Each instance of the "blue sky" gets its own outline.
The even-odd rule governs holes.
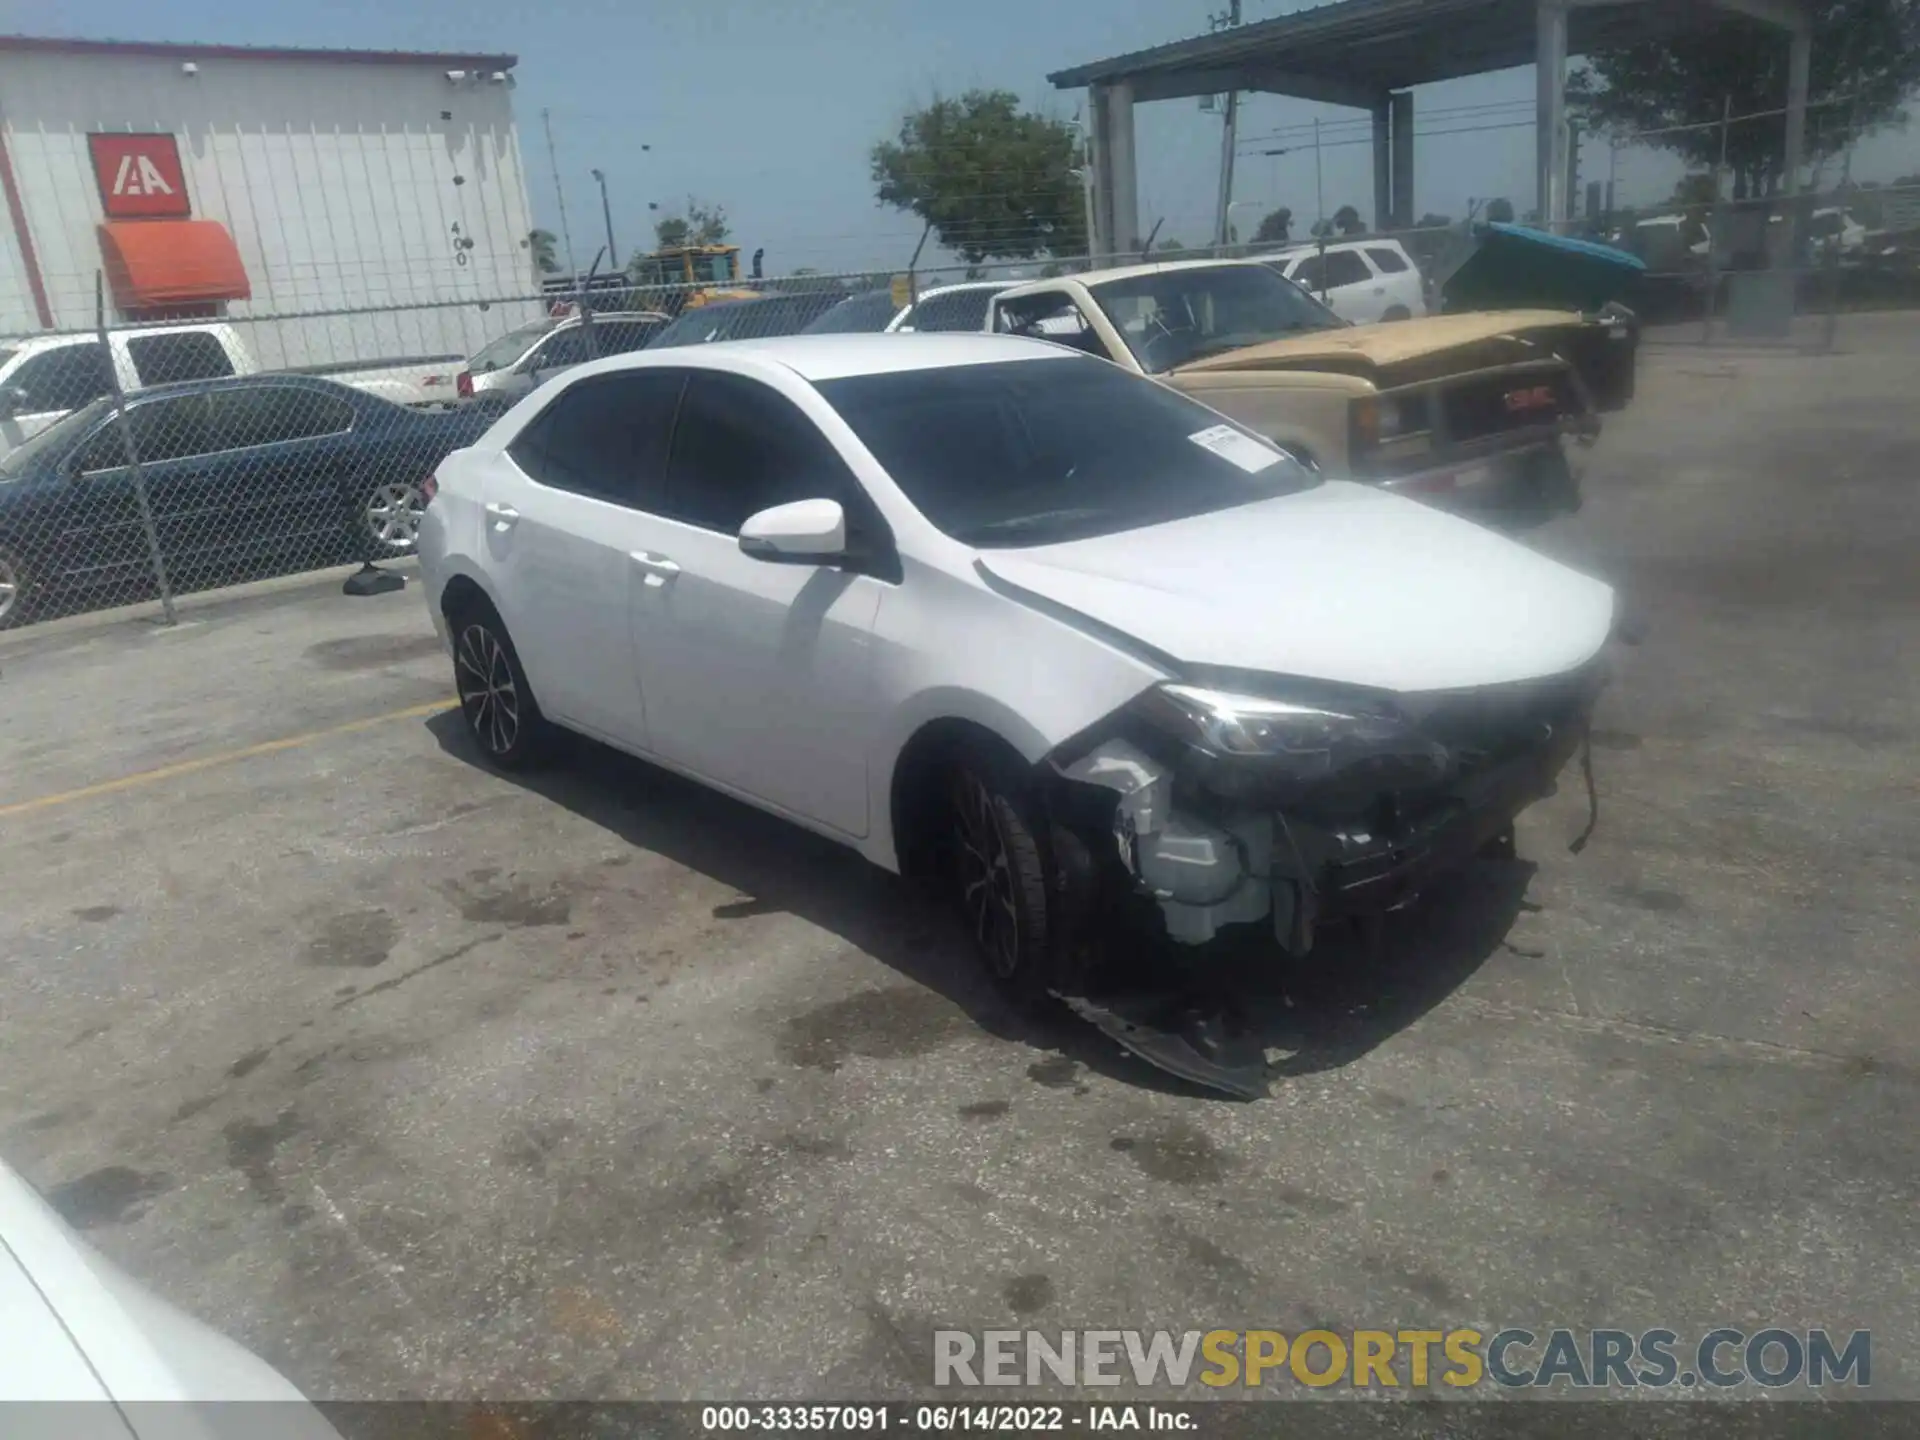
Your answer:
[[[602,237],[598,195],[588,170],[606,171],[621,254],[650,234],[649,201],[676,210],[689,194],[724,205],[745,248],[767,247],[769,270],[903,267],[920,230],[910,216],[876,207],[866,165],[869,146],[894,132],[904,111],[936,95],[978,86],[1005,88],[1066,119],[1082,98],[1047,86],[1047,71],[1205,31],[1209,0],[697,0],[521,0],[331,0],[323,5],[240,5],[198,0],[6,0],[0,24],[16,33],[268,45],[504,51],[520,56],[515,103],[536,217],[555,229],[555,179],[547,164],[539,111],[550,108],[575,250],[584,265]],[[1509,195],[1523,211],[1532,205],[1532,72],[1526,68],[1420,90],[1417,121],[1421,140],[1417,206],[1458,217],[1472,198]],[[1325,118],[1325,205],[1371,207],[1370,147],[1353,112],[1260,95],[1243,106],[1244,148],[1293,148],[1289,156],[1241,158],[1235,222],[1248,229],[1267,203],[1284,203],[1309,220],[1316,203],[1310,121]],[[1189,100],[1138,109],[1142,226],[1163,218],[1162,236],[1200,244],[1212,228],[1221,123]],[[1621,202],[1652,201],[1669,192],[1679,166],[1664,157],[1628,151],[1617,166]],[[1920,135],[1893,133],[1864,145],[1855,172],[1869,179],[1920,169]],[[1302,7],[1297,0],[1244,0],[1249,22]],[[1608,151],[1590,144],[1583,177],[1606,179]]]

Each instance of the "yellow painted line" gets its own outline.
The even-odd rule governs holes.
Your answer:
[[[398,720],[428,716],[458,707],[455,700],[438,700],[292,736],[138,772],[88,786],[0,806],[0,817],[28,813],[141,787],[220,766],[298,748],[322,740],[363,731]]]

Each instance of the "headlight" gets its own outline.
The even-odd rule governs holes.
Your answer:
[[[1450,774],[1453,760],[1445,747],[1423,735],[1389,705],[1358,696],[1298,694],[1256,695],[1183,684],[1165,684],[1145,694],[1137,704],[1145,719],[1216,761],[1237,762],[1271,779],[1306,786],[1352,772],[1372,788],[1394,788],[1438,782]]]

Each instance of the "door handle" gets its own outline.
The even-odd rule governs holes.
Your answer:
[[[512,506],[497,502],[490,502],[484,505],[484,512],[502,529],[509,528],[520,518],[519,512]]]
[[[644,551],[632,551],[630,555],[631,562],[647,573],[643,582],[650,587],[664,586],[680,574],[680,567],[668,557]]]

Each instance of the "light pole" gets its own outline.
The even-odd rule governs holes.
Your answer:
[[[617,271],[619,266],[615,245],[609,200],[605,174],[600,168],[593,168],[590,173],[599,186],[603,207],[603,216],[607,240],[608,268],[610,272]]]

